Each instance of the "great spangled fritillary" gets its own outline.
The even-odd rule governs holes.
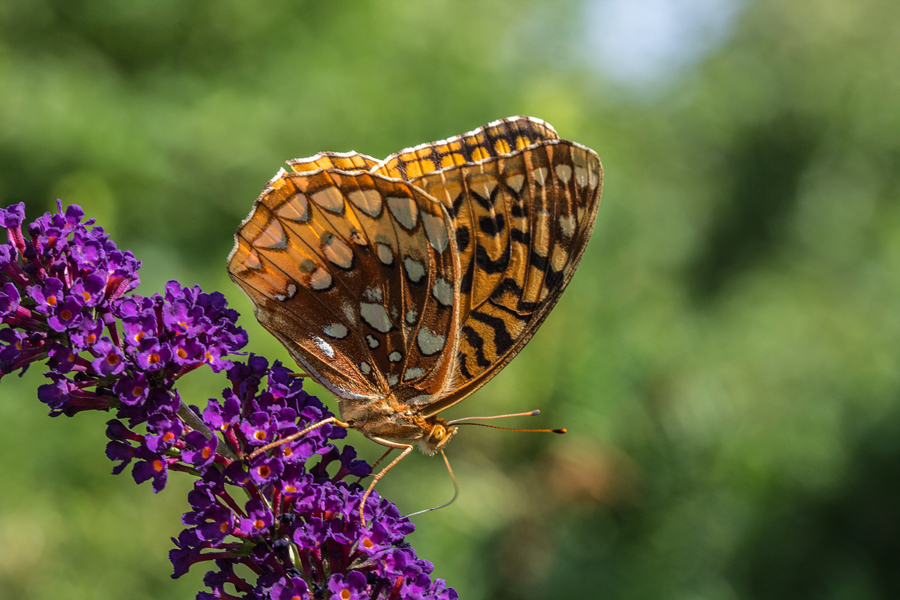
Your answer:
[[[445,446],[458,429],[436,415],[479,389],[522,349],[555,304],[574,273],[592,232],[600,196],[603,169],[594,150],[559,138],[553,128],[541,120],[519,116],[493,122],[466,134],[404,150],[381,161],[356,153],[325,153],[288,162],[293,172],[281,171],[272,179],[237,232],[227,268],[232,278],[253,301],[259,322],[284,344],[303,369],[338,397],[341,420],[331,422],[356,429],[377,443],[409,452],[414,444],[430,455]]]

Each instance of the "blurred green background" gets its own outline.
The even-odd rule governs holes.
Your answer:
[[[542,408],[543,415],[520,426],[569,427],[567,437],[465,429],[448,450],[462,489],[455,506],[418,517],[410,542],[465,599],[718,599],[900,599],[900,38],[900,4],[894,0],[393,0],[346,2],[291,0],[0,0],[0,205],[24,201],[30,219],[51,208],[56,198],[80,205],[143,262],[141,293],[159,292],[168,278],[225,292],[251,334],[250,350],[290,362],[282,348],[254,323],[248,302],[228,279],[224,267],[235,229],[266,182],[287,159],[326,150],[357,150],[380,158],[401,148],[454,135],[501,117],[524,113],[550,121],[563,137],[593,147],[604,162],[606,181],[595,234],[568,292],[530,344],[493,382],[450,412],[453,417]],[[194,598],[205,568],[173,582],[166,556],[186,505],[187,477],[175,477],[160,496],[126,476],[113,477],[103,452],[105,413],[50,420],[35,395],[41,368],[0,384],[0,599]],[[440,460],[415,454],[379,485],[407,513],[440,504],[453,492]],[[190,377],[181,392],[195,404],[219,393],[225,380],[206,373]],[[349,439],[370,459],[379,448],[352,432]]]

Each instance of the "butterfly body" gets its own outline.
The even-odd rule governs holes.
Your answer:
[[[280,171],[270,182],[239,229],[228,266],[230,276],[250,296],[260,323],[280,340],[303,369],[337,396],[343,423],[386,447],[408,449],[415,444],[428,455],[442,449],[458,430],[437,414],[467,397],[498,373],[522,348],[549,313],[574,273],[592,230],[599,201],[602,172],[597,154],[582,145],[559,139],[552,127],[536,118],[514,117],[494,122],[464,135],[402,151],[382,161],[357,153],[324,153],[288,162],[293,172]]]
[[[399,403],[391,397],[373,407],[356,404],[351,401],[339,400],[339,408],[341,416],[350,426],[375,442],[392,447],[415,445],[426,455],[432,455],[444,447],[457,432],[457,427],[449,424],[442,417],[435,416],[424,418],[417,406]]]

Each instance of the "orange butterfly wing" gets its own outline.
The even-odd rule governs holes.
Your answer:
[[[236,235],[236,246],[229,259],[229,274],[253,301],[259,321],[283,343],[298,363],[339,397],[358,406],[381,402],[390,394],[403,401],[440,395],[452,368],[458,336],[458,260],[448,212],[438,203],[407,183],[370,173],[330,169],[280,174],[273,179]]]
[[[423,414],[430,417],[460,401],[486,383],[522,349],[555,305],[574,273],[593,229],[602,185],[602,167],[595,152],[578,144],[559,139],[554,129],[542,121],[524,116],[494,122],[467,134],[406,150],[388,158],[373,170],[397,176],[424,173],[408,179],[447,207],[453,219],[461,265],[460,344],[450,393],[427,407]],[[447,162],[447,152],[483,159],[443,169],[430,168],[440,161]]]

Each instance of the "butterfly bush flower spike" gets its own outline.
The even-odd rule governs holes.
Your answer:
[[[116,418],[108,421],[106,453],[118,475],[130,467],[135,482],[149,482],[155,493],[163,490],[173,472],[190,473],[196,477],[182,521],[184,527],[169,555],[178,577],[203,561],[216,565],[203,579],[210,591],[198,593],[198,599],[217,598],[455,599],[457,594],[440,579],[431,580],[432,564],[419,558],[404,540],[414,527],[390,502],[373,493],[360,519],[359,508],[364,489],[354,480],[370,475],[371,468],[348,445],[339,450],[335,442],[347,436],[343,428],[326,426],[250,459],[252,451],[332,415],[325,406],[303,390],[302,381],[281,365],[251,354],[244,363],[229,358],[246,345],[247,334],[236,325],[237,313],[227,307],[224,296],[169,281],[163,294],[137,295],[139,263],[129,251],[121,251],[76,205],[43,215],[23,230],[24,204],[0,210],[0,224],[7,229],[8,242],[0,247],[0,377],[27,369],[33,362],[47,362],[46,382],[37,392],[53,416],[72,416],[84,410],[115,411]],[[175,385],[181,377],[204,365],[227,376],[228,387],[202,410],[184,405]],[[252,581],[237,572],[254,574]]]

